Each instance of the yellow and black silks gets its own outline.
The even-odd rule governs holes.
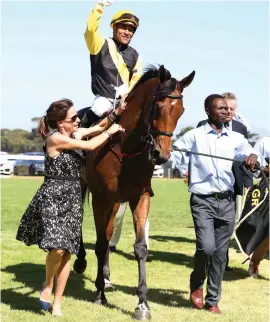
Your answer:
[[[103,6],[99,4],[96,4],[87,21],[87,27],[84,35],[88,49],[90,53],[92,88],[93,95],[98,95],[113,99],[115,96],[115,86],[119,86],[125,83],[128,85],[130,91],[142,75],[142,64],[141,59],[137,51],[130,46],[118,46],[113,39],[103,37],[99,31],[100,20],[103,12]]]

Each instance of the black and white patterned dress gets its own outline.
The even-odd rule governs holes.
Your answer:
[[[73,254],[77,254],[79,250],[80,242],[83,209],[80,183],[79,179],[81,170],[83,163],[83,156],[82,151],[72,150],[63,150],[57,158],[50,158],[45,151],[45,180],[33,198],[22,218],[17,233],[16,239],[22,241],[28,246],[36,244],[42,249],[46,250],[55,249],[64,249]]]

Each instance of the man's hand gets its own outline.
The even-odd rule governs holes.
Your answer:
[[[266,176],[269,177],[269,165],[266,165],[263,170]]]
[[[254,170],[254,168],[257,162],[257,157],[258,159],[257,155],[253,154],[250,154],[245,160],[244,162],[245,166],[251,170]]]
[[[116,115],[120,115],[125,109],[127,104],[125,101],[125,100],[127,96],[127,94],[123,96],[122,96],[118,107],[115,109],[115,113]]]
[[[101,0],[97,2],[103,6],[110,6],[113,2],[115,0]]]

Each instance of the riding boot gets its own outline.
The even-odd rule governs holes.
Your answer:
[[[84,114],[81,120],[80,127],[87,128],[93,125],[98,122],[101,118],[102,117],[97,116],[91,109],[87,109]]]

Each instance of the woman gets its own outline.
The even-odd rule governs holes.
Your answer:
[[[45,180],[30,203],[20,223],[16,238],[28,245],[36,244],[42,249],[48,251],[46,262],[46,280],[43,285],[40,296],[40,304],[45,311],[49,310],[54,280],[56,276],[56,283],[55,296],[52,311],[53,316],[61,316],[61,300],[70,271],[70,262],[71,254],[77,254],[79,250],[83,208],[80,183],[80,174],[83,162],[82,150],[92,151],[105,143],[114,133],[125,130],[116,123],[109,127],[113,120],[124,108],[123,100],[118,109],[99,124],[87,129],[78,128],[79,120],[71,100],[65,99],[52,103],[48,109],[45,116],[41,119],[39,126],[39,132],[45,140],[44,148],[45,156]],[[95,134],[100,134],[87,141],[80,140]]]

